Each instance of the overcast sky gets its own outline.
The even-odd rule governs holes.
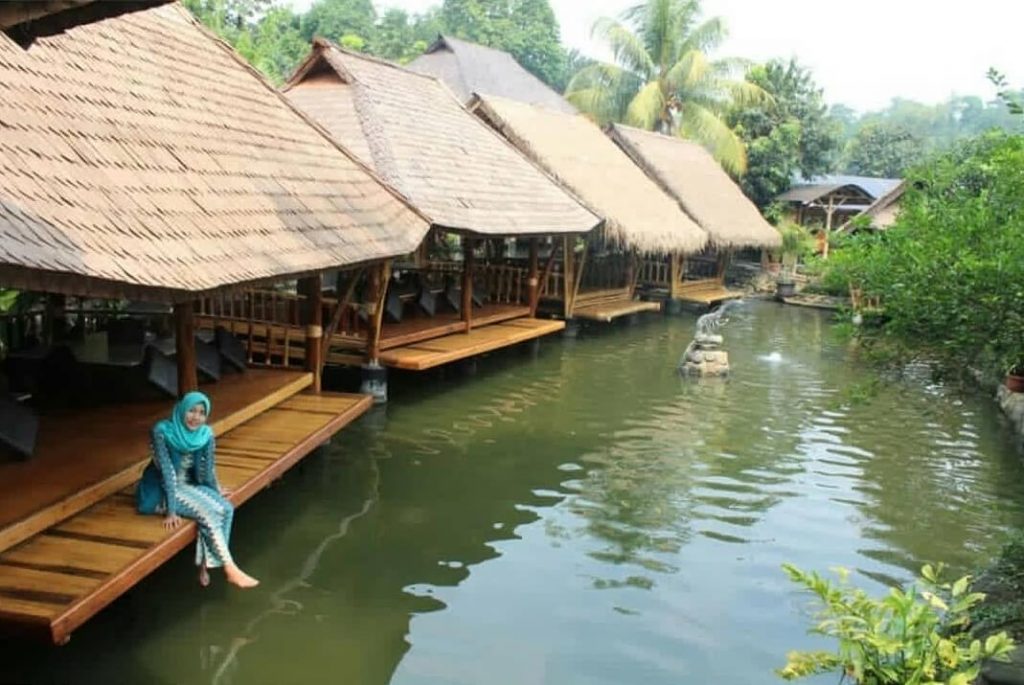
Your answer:
[[[1015,87],[1024,86],[1024,45],[1021,40],[1021,28],[1024,24],[1024,3],[1019,0],[977,0],[955,4],[950,0],[864,0],[854,3],[825,0],[703,0],[706,16],[723,16],[731,34],[719,55],[760,59],[795,56],[812,69],[829,102],[842,102],[862,111],[884,107],[895,96],[931,103],[943,100],[952,94],[994,96],[994,90],[984,77],[990,65],[1006,73]],[[637,0],[550,0],[559,20],[564,43],[594,57],[608,57],[590,38],[590,27],[599,16],[616,16]],[[419,13],[441,0],[374,0],[378,8],[397,7]],[[297,10],[305,9],[313,0],[291,0]]]

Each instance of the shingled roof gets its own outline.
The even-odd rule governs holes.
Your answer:
[[[569,114],[492,96],[476,96],[470,108],[580,197],[595,212],[606,219],[606,236],[612,241],[643,252],[696,252],[705,246],[709,237],[680,207],[676,200],[665,193],[611,140],[592,122],[581,114]]]
[[[510,53],[448,36],[441,35],[425,52],[407,65],[413,71],[434,76],[444,81],[464,103],[468,102],[474,93],[494,95],[550,108],[567,113],[576,113],[576,109],[558,93],[519,64]]]
[[[426,220],[289,103],[224,43],[211,36],[179,5],[168,5],[76,28],[38,41],[27,51],[0,34],[0,283],[13,287],[95,295],[178,300],[222,286],[280,278],[407,253],[417,246],[427,231]]]
[[[467,111],[446,86],[435,78],[414,73],[392,64],[344,50],[324,40],[316,40],[313,51],[290,81],[285,94],[405,195],[438,227],[495,236],[575,233],[586,232],[598,226],[602,221],[488,126]]]
[[[781,244],[781,235],[764,218],[758,210],[706,149],[694,142],[616,124],[608,129],[612,139],[667,192],[677,199],[687,213],[707,232],[714,245],[725,248],[760,247],[774,247]]]

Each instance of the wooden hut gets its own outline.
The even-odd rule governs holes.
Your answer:
[[[540,106],[570,114],[578,111],[558,93],[521,66],[510,53],[445,35],[441,35],[423,54],[410,62],[406,68],[416,72],[433,76],[445,82],[463,103],[468,103],[475,93],[492,95]]]
[[[605,225],[580,246],[567,238],[562,244],[560,269],[549,273],[548,282],[542,285],[546,295],[564,317],[606,321],[637,312],[661,309],[659,303],[636,301],[637,286],[644,257],[696,254],[707,245],[708,235],[622,151],[587,117],[491,96],[476,96],[469,108],[584,201],[597,214],[605,218]]]
[[[786,206],[793,221],[810,229],[817,236],[819,252],[826,256],[828,252],[828,236],[853,218],[866,210],[878,199],[899,186],[901,180],[869,177],[836,175],[819,177],[797,185],[777,197],[776,201]]]
[[[193,524],[166,532],[159,518],[136,515],[131,490],[148,458],[149,427],[168,412],[173,395],[195,388],[201,379],[213,402],[219,476],[239,505],[369,407],[370,397],[318,392],[322,272],[340,265],[372,264],[414,250],[429,228],[424,218],[289,103],[224,43],[208,33],[179,5],[168,5],[55,31],[38,17],[18,30],[19,42],[0,34],[0,287],[45,293],[48,312],[75,322],[67,336],[43,336],[36,348],[14,351],[45,369],[60,349],[68,369],[54,383],[73,401],[55,414],[46,413],[46,393],[3,394],[1,431],[23,438],[26,426],[39,422],[35,442],[14,440],[22,459],[0,456],[0,629],[44,636],[58,642],[190,542],[196,532]],[[196,300],[284,279],[298,279],[308,296],[301,313],[308,349],[307,370],[285,370],[269,348],[257,357],[234,354],[233,337],[217,335],[210,344],[195,335]],[[122,324],[132,319],[124,298],[148,302],[153,317],[173,308],[169,338],[138,329],[138,339],[114,345],[114,327],[99,312]],[[157,395],[105,406],[103,384],[77,385],[80,370],[101,369],[120,380],[138,371]],[[83,344],[98,335],[105,343],[98,347]],[[34,24],[53,36],[32,36]]]
[[[687,260],[677,253],[667,260],[646,260],[640,279],[641,284],[664,291],[668,298],[707,304],[740,296],[724,286],[724,273],[733,250],[749,248],[770,249],[780,247],[781,237],[706,149],[694,142],[616,124],[609,128],[610,136],[662,189],[676,199],[682,207],[709,235],[709,247],[699,259]]]
[[[356,316],[332,331],[330,361],[375,364],[409,370],[422,370],[542,336],[565,327],[562,322],[536,319],[540,243],[555,237],[578,236],[598,226],[602,221],[493,131],[466,110],[442,82],[383,61],[341,49],[330,42],[317,39],[310,54],[284,88],[287,96],[411,200],[430,220],[433,232],[417,253],[382,270],[372,287],[362,288],[363,296],[382,302],[373,319],[361,322]],[[513,253],[516,242],[529,246],[529,257],[520,261]]]
[[[902,181],[876,200],[860,214],[854,217],[854,219],[861,216],[867,220],[867,228],[871,230],[886,230],[894,224],[900,212],[903,197],[907,189],[907,181]],[[844,224],[841,230],[848,231],[853,230],[855,225],[852,218]]]

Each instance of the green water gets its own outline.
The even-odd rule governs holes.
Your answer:
[[[905,581],[922,562],[939,559],[965,570],[990,558],[1012,526],[1024,525],[1024,467],[995,405],[985,397],[962,397],[916,373],[892,384],[858,362],[819,312],[752,302],[724,330],[734,374],[728,382],[686,382],[673,369],[693,330],[694,316],[644,318],[639,325],[587,331],[579,340],[546,339],[538,356],[515,350],[483,360],[474,374],[431,375],[417,385],[393,383],[391,405],[361,420],[238,512],[233,543],[237,559],[263,583],[250,593],[226,588],[219,576],[206,592],[195,584],[189,549],[78,631],[66,648],[0,646],[3,682],[147,683],[566,684],[772,683],[787,650],[817,645],[806,633],[805,598],[794,592],[779,568],[786,561],[821,570],[837,564],[855,569],[855,580],[877,591],[885,581]]]

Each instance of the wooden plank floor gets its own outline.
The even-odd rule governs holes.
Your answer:
[[[149,457],[149,434],[154,422],[169,415],[173,402],[164,400],[103,407],[42,418],[36,453],[29,461],[0,463],[0,550],[6,549],[136,481]],[[215,434],[219,435],[312,384],[312,375],[307,372],[252,369],[242,374],[225,375],[218,383],[201,386],[210,397],[213,407],[212,424]]]
[[[447,336],[387,350],[381,354],[381,363],[390,367],[411,370],[424,370],[498,349],[546,335],[563,329],[566,325],[563,321],[535,319],[526,317],[489,325],[466,333],[454,333]]]
[[[175,531],[163,530],[161,516],[145,516],[137,514],[131,488],[116,492],[83,511],[0,554],[0,628],[64,643],[71,632],[194,540],[195,524],[191,522]],[[233,490],[230,499],[239,506],[310,452],[373,405],[371,397],[362,395],[323,394],[319,395],[295,395],[223,433],[217,441],[218,477],[222,485]]]
[[[708,305],[718,302],[733,299],[743,298],[743,292],[731,290],[725,287],[723,280],[719,278],[708,278],[683,282],[677,285],[674,292],[674,298],[682,301]]]
[[[617,318],[635,313],[651,311],[661,311],[661,302],[648,302],[623,298],[618,301],[613,301],[575,308],[572,314],[573,318],[583,319],[604,322],[610,322]]]

